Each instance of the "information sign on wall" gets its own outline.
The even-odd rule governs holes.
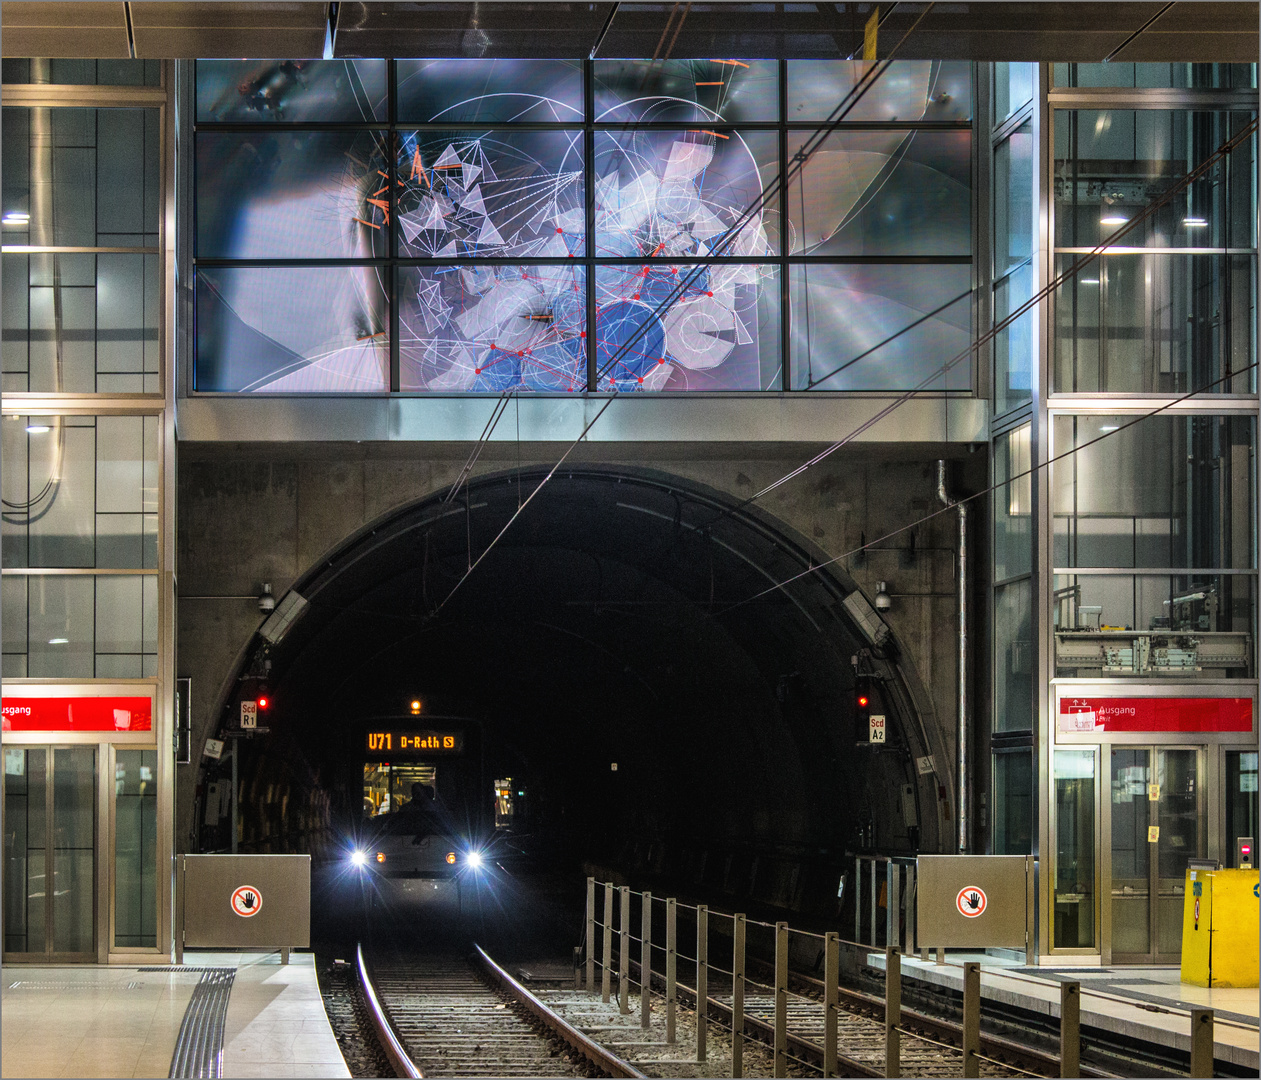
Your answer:
[[[3,701],[3,730],[7,732],[147,732],[152,730],[152,700],[147,697],[16,697],[4,696]]]
[[[1253,703],[1251,698],[1200,698],[1166,697],[1132,698],[1108,697],[1101,698],[1065,697],[1059,701],[1058,731],[1062,733],[1179,732],[1251,732],[1253,727]]]

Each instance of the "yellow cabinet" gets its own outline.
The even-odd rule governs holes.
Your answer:
[[[1258,906],[1261,896],[1261,870],[1187,870],[1181,960],[1181,981],[1205,987],[1257,987],[1259,962]]]

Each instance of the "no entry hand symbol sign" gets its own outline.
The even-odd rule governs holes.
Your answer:
[[[252,886],[240,886],[231,894],[231,909],[239,916],[246,918],[256,915],[261,908],[262,904],[261,892]]]
[[[987,898],[985,892],[980,887],[968,886],[959,891],[956,900],[956,905],[959,912],[967,918],[976,918],[985,912],[987,904]]]

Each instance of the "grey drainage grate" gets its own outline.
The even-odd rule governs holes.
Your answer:
[[[168,1076],[174,1078],[221,1078],[223,1038],[227,1005],[235,976],[235,968],[219,968],[201,968],[202,977],[194,989],[181,1026]]]

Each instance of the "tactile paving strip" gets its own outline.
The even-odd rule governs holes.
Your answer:
[[[223,1039],[227,1006],[236,971],[230,967],[201,968],[202,977],[194,989],[182,1022],[168,1076],[172,1078],[219,1078],[222,1074]],[[161,970],[182,970],[166,968]]]

